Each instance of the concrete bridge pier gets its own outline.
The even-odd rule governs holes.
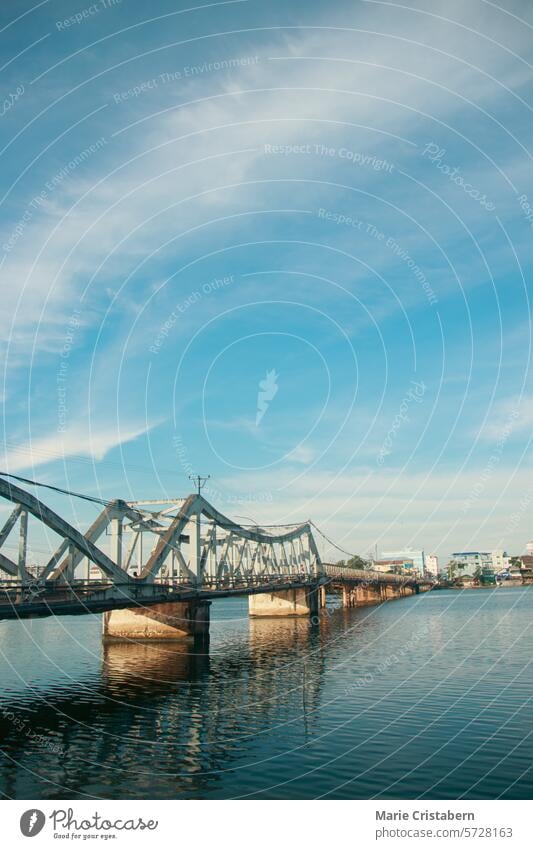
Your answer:
[[[349,587],[343,584],[342,589],[342,607],[345,608],[352,607],[356,606],[355,591]]]
[[[342,607],[348,608],[375,605],[385,601],[411,595],[416,592],[416,588],[412,586],[407,586],[399,584],[384,584],[386,583],[373,584],[368,584],[355,585],[342,584]]]
[[[342,585],[342,607],[355,607],[368,606],[378,604],[384,600],[381,585],[376,585],[369,584],[365,585],[358,585],[354,586]]]
[[[370,584],[363,590],[362,597],[362,604],[372,605],[379,604],[383,599],[382,584]]]
[[[103,616],[103,642],[160,641],[172,641],[186,638],[207,639],[209,632],[209,610],[211,601],[193,599],[188,601],[163,603],[151,606],[143,606],[107,611]]]
[[[279,617],[312,616],[318,614],[319,606],[320,587],[302,587],[295,589],[278,590],[270,592],[249,595],[249,616],[254,617]]]

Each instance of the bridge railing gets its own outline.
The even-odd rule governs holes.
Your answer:
[[[411,583],[417,583],[419,579],[413,575],[399,575],[371,570],[354,569],[349,567],[341,567],[330,564],[323,564],[323,573],[327,578],[360,583],[377,583],[396,584],[403,585]]]
[[[106,580],[98,581],[81,579],[58,585],[56,581],[42,586],[36,582],[31,584],[9,581],[0,582],[0,603],[11,603],[16,604],[54,599],[88,599],[103,594],[143,599],[165,595],[177,597],[184,592],[203,593],[245,590],[252,590],[262,587],[275,589],[281,587],[308,585],[316,585],[316,579],[304,573],[288,575],[271,574],[243,576],[237,575],[232,577],[228,576],[215,580],[208,581],[198,585],[183,577],[175,577],[161,578],[151,583],[117,583]]]

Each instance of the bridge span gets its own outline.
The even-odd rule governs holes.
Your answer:
[[[311,523],[265,527],[240,525],[222,514],[198,493],[172,500],[137,502],[92,500],[104,507],[84,534],[29,492],[0,476],[0,496],[14,505],[0,533],[0,619],[103,613],[103,636],[106,641],[165,639],[207,635],[209,627],[209,605],[214,598],[248,595],[250,616],[316,616],[325,605],[326,591],[339,592],[346,607],[373,604],[429,589],[431,584],[412,578],[322,563]],[[51,550],[46,564],[36,570],[28,564],[31,530],[47,540]],[[18,525],[17,557],[7,556],[8,539]],[[99,545],[101,537],[107,542],[108,551]]]

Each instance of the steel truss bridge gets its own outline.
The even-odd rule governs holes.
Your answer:
[[[84,613],[171,601],[265,592],[277,588],[295,588],[316,584],[323,576],[322,564],[310,523],[266,529],[240,525],[222,514],[199,494],[173,500],[138,502],[114,501],[107,503],[84,534],[29,492],[0,476],[0,496],[13,504],[13,509],[0,532],[0,619],[64,613]],[[45,525],[46,538],[55,537],[56,547],[45,566],[36,573],[28,564],[30,525]],[[14,559],[5,554],[6,542],[18,525],[18,556]],[[107,545],[99,547],[102,538]]]
[[[356,587],[365,588],[365,599],[384,600],[387,596],[386,588],[398,595],[430,588],[427,582],[408,577],[338,567],[322,563],[310,521],[297,525],[261,527],[241,525],[228,518],[197,493],[178,499],[138,502],[90,500],[105,506],[84,534],[35,496],[0,476],[0,497],[14,505],[0,532],[0,619],[100,612],[123,608],[155,606],[166,602],[211,599],[232,595],[251,595],[292,589],[325,587],[342,588],[347,606],[352,606]],[[28,565],[30,528],[37,533],[39,524],[52,545],[48,563],[38,570]],[[15,560],[4,553],[18,526],[18,537]]]

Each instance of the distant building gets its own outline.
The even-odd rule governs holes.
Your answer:
[[[509,571],[511,578],[517,580],[519,577],[522,583],[529,584],[533,583],[533,555],[529,554],[512,558],[512,563],[509,569]]]
[[[508,570],[510,563],[510,558],[505,551],[501,550],[492,550],[492,567],[496,573]]]
[[[450,562],[454,563],[459,574],[463,574],[474,575],[477,570],[492,568],[492,552],[488,551],[461,551],[452,553]]]
[[[384,559],[374,560],[371,567],[373,571],[398,574],[407,573],[412,573],[414,569],[414,563],[412,559],[404,558],[398,558],[394,559]]]
[[[413,560],[414,570],[418,575],[423,575],[425,571],[425,554],[423,550],[415,550],[408,548],[406,549],[386,552],[382,552],[383,558],[392,559],[404,559]]]
[[[425,560],[426,571],[431,574],[437,576],[439,572],[439,567],[438,556],[434,554],[428,554]]]
[[[520,557],[510,557],[510,564],[508,569],[509,575],[511,580],[522,581],[522,567],[523,565]]]
[[[508,570],[511,562],[511,559],[504,550],[498,549],[491,551],[465,551],[452,553],[451,558],[455,565],[458,575],[465,574],[474,575],[480,571],[484,571],[488,574],[491,570],[497,574]]]

